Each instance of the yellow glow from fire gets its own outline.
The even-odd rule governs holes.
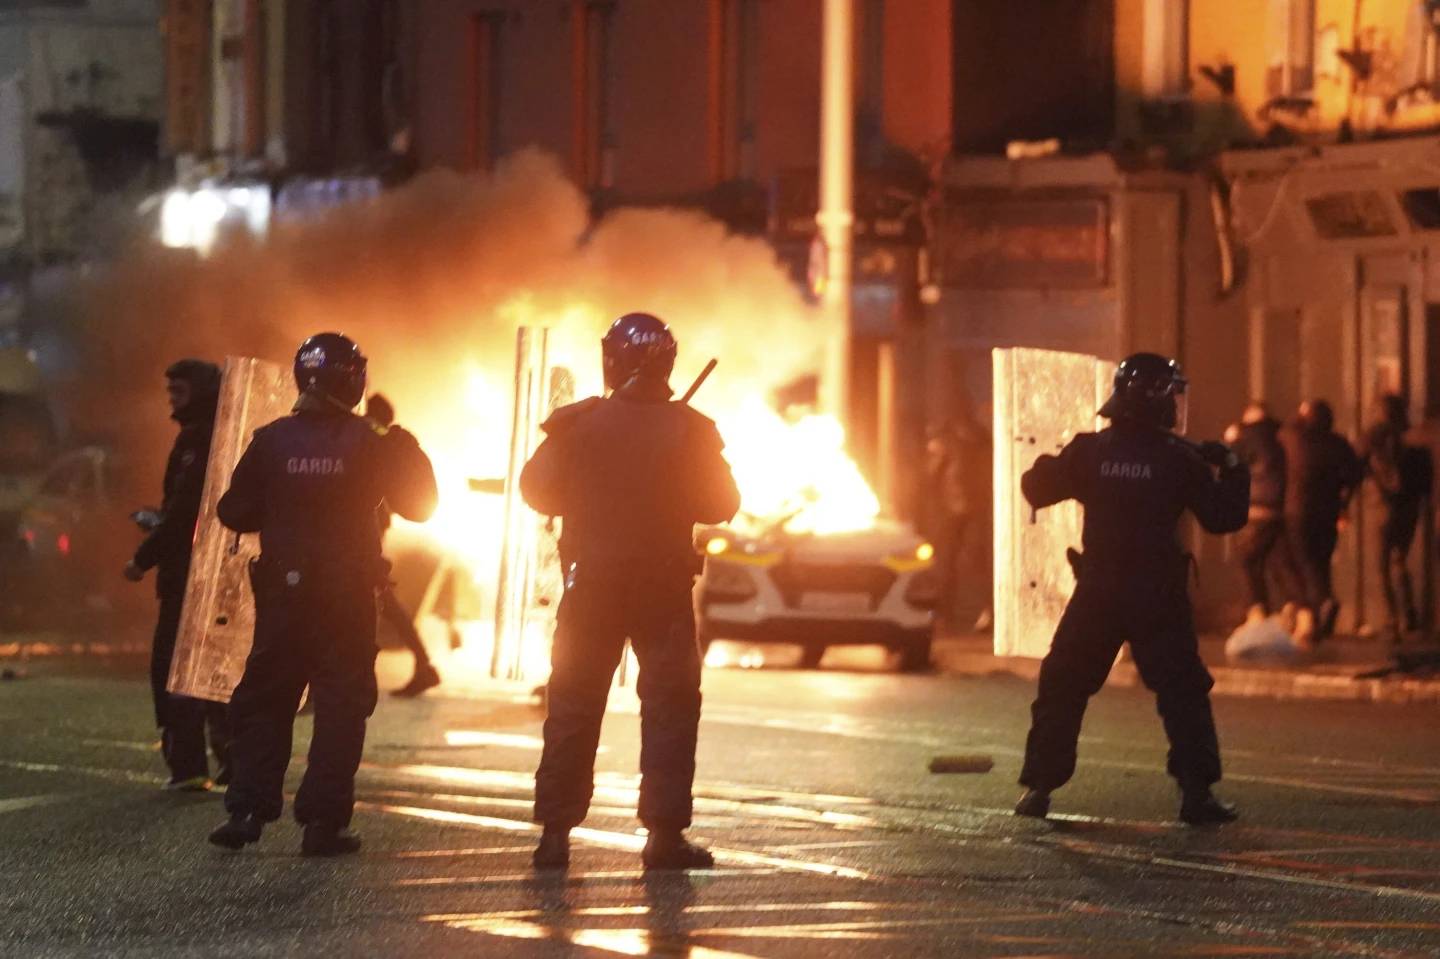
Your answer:
[[[742,510],[753,517],[771,521],[790,517],[784,528],[795,533],[834,534],[868,529],[881,513],[878,499],[845,449],[845,430],[833,416],[808,415],[791,422],[758,399],[751,399],[734,411],[718,413],[717,421],[727,445],[726,453],[742,494]]]

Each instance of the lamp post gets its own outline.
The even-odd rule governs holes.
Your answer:
[[[854,0],[823,0],[822,108],[819,207],[816,220],[826,262],[822,296],[825,347],[819,397],[822,410],[845,423],[847,419],[851,318],[851,281],[853,224],[854,112]]]

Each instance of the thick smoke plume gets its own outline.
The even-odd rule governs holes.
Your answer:
[[[713,355],[723,363],[695,404],[703,410],[734,405],[815,367],[819,326],[763,241],[730,236],[721,225],[697,213],[668,210],[621,210],[592,225],[585,198],[548,155],[518,154],[489,177],[431,173],[368,204],[339,209],[319,220],[278,226],[264,242],[231,238],[205,259],[152,247],[134,251],[93,284],[83,316],[83,372],[68,395],[73,420],[86,432],[108,434],[140,464],[147,485],[152,485],[171,432],[164,428],[163,368],[182,355],[220,360],[227,354],[255,355],[288,364],[298,342],[310,333],[338,329],[356,338],[371,358],[371,384],[394,400],[400,422],[411,427],[426,445],[481,471],[504,461],[516,326],[522,323],[555,326],[553,354],[576,371],[584,390],[599,387],[599,335],[616,315],[642,309],[669,320],[681,342],[677,390]]]

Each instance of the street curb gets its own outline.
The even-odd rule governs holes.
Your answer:
[[[1211,694],[1224,697],[1363,702],[1397,705],[1420,704],[1440,704],[1440,677],[1428,678],[1397,677],[1362,679],[1339,673],[1313,673],[1282,669],[1263,669],[1221,666],[1213,666],[1209,668],[1216,683]],[[975,677],[1006,675],[1034,682],[1039,676],[1040,660],[969,653],[941,654],[936,665],[942,673]],[[1107,685],[1129,688],[1143,686],[1133,663],[1121,662],[1112,669]],[[1355,672],[1362,671],[1364,667],[1356,665]]]
[[[101,642],[85,641],[57,640],[50,641],[0,642],[0,660],[19,659],[36,659],[66,656],[124,656],[149,654],[151,644],[141,641]]]

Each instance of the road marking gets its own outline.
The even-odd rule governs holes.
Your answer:
[[[797,858],[772,856],[724,847],[710,847],[711,851],[718,861],[768,867],[784,871],[809,873],[849,879],[870,879],[875,877],[863,871],[831,863]],[[357,807],[456,825],[533,833],[540,831],[536,824],[498,817],[478,815],[424,807],[356,802]],[[646,836],[579,827],[571,831],[572,838],[607,848],[638,852],[644,847]]]
[[[1408,922],[1340,921],[1305,921],[1293,923],[1296,927],[1328,929],[1327,928],[1375,930],[1383,929],[1428,931],[1440,930],[1440,923]]]
[[[1076,839],[1064,836],[1037,837],[1034,841],[1047,846],[1059,846],[1074,852],[1112,860],[1171,867],[1179,869],[1248,878],[1291,885],[1316,887],[1363,895],[1407,899],[1428,903],[1440,903],[1440,893],[1401,887],[1326,879],[1308,875],[1295,875],[1269,870],[1231,865],[1206,863],[1154,854],[1136,848]]]
[[[62,794],[52,794],[26,797],[19,797],[7,799],[0,799],[0,814],[25,810],[62,801],[67,797]]]
[[[615,954],[634,956],[667,955],[685,956],[691,959],[758,959],[751,955],[699,946],[691,943],[688,936],[657,936],[644,929],[602,930],[568,930],[526,922],[499,920],[442,920],[442,924],[450,928],[513,939],[556,941]]]
[[[771,790],[760,790],[725,784],[698,784],[693,791],[696,810],[702,813],[743,813],[750,816],[826,824],[842,827],[873,827],[878,825],[871,817],[828,809],[818,810],[795,805],[793,801],[802,800],[820,804],[843,797],[814,796]],[[423,764],[408,764],[393,766],[365,763],[361,768],[412,778],[485,788],[494,788],[530,792],[533,788],[533,775],[506,770]],[[619,785],[614,781],[620,777],[597,777],[595,794],[608,803],[622,803],[622,815],[633,815],[639,798],[638,782],[626,776]],[[791,799],[792,803],[766,802],[775,799]],[[497,800],[495,804],[510,804],[519,800]],[[855,805],[862,800],[852,799]]]
[[[737,904],[719,904],[687,903],[677,911],[687,914],[714,914],[735,912],[756,913],[785,912],[870,912],[905,911],[923,913],[943,912],[952,913],[946,919],[958,925],[981,924],[994,921],[1025,921],[1054,918],[1053,912],[1002,912],[997,914],[973,915],[971,909],[963,916],[953,915],[953,907],[947,904],[901,901],[842,900],[826,902],[797,901],[787,902],[748,902]],[[477,913],[435,914],[423,917],[423,921],[437,921],[491,919],[543,919],[553,916],[553,912],[539,909],[527,909]],[[566,916],[611,917],[646,915],[655,910],[649,905],[597,906],[566,910]]]
[[[0,759],[0,766],[29,772],[44,773],[74,773],[106,779],[134,782],[157,786],[161,783],[160,779],[153,775],[137,773],[133,771],[118,769],[9,760]]]

